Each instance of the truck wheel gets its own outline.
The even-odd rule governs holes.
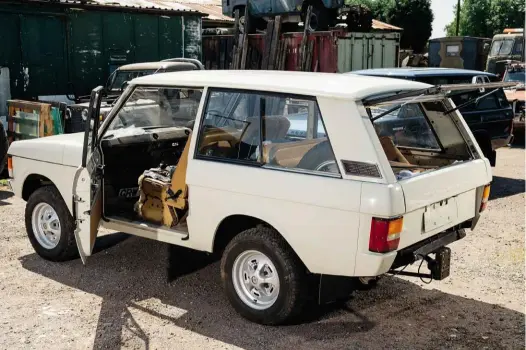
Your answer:
[[[58,190],[52,186],[46,186],[38,189],[30,196],[27,202],[25,212],[25,221],[28,237],[36,253],[46,260],[55,261],[66,261],[78,257],[78,251],[76,245],[74,234],[75,225],[72,217]]]
[[[279,234],[270,228],[261,226],[240,232],[227,246],[223,254],[221,262],[221,277],[226,294],[231,304],[239,314],[251,321],[266,325],[276,325],[285,323],[300,314],[308,296],[306,277],[306,270],[301,262]]]

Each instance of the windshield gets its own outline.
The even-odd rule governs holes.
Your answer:
[[[374,126],[379,137],[390,137],[396,146],[401,147],[434,150],[438,151],[441,149],[439,144],[421,107],[419,103],[408,103],[397,109],[378,119],[373,122]],[[370,110],[373,118],[399,105],[400,104],[393,104],[379,107],[371,107]]]
[[[513,39],[508,39],[504,40],[495,40],[492,45],[489,56],[507,55],[510,55],[513,47],[514,41]]]
[[[505,82],[519,82],[524,84],[526,79],[526,75],[524,70],[520,71],[511,71],[513,72],[508,71],[504,79]]]
[[[157,70],[137,70],[135,71],[117,71],[109,87],[109,90],[114,91],[120,91],[123,86],[123,82],[131,81],[132,79],[146,75],[154,74]]]
[[[144,87],[137,87],[131,94],[124,105],[117,113],[108,128],[109,131],[126,128],[163,127],[186,126],[195,119],[199,105],[202,93],[202,89],[187,89]]]

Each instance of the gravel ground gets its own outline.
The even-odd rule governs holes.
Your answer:
[[[416,279],[392,277],[385,277],[374,291],[356,293],[346,305],[318,311],[304,324],[282,327],[265,327],[249,323],[234,313],[221,291],[217,262],[203,266],[199,261],[192,262],[193,270],[168,283],[166,274],[167,246],[158,242],[120,234],[102,236],[97,243],[99,251],[85,267],[77,260],[62,264],[46,262],[35,255],[26,236],[23,222],[24,202],[0,189],[0,301],[0,349],[97,349],[101,348],[162,349],[264,349],[393,349],[524,349],[524,220],[525,216],[524,175],[525,152],[523,148],[499,149],[497,167],[494,171],[494,184],[488,211],[475,231],[462,240],[452,244],[452,272],[448,279],[427,285]]]

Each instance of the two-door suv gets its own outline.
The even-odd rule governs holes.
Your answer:
[[[93,89],[86,132],[14,142],[9,150],[10,185],[14,193],[26,201],[26,225],[28,237],[36,252],[45,259],[59,262],[80,256],[84,262],[91,255],[99,226],[180,246],[222,255],[220,269],[225,292],[233,307],[246,318],[264,324],[281,324],[299,316],[309,302],[331,300],[384,274],[417,261],[427,262],[430,278],[441,280],[449,275],[450,249],[446,247],[474,228],[488,200],[492,169],[455,106],[447,96],[456,86],[436,86],[408,81],[353,75],[298,72],[254,71],[194,71],[151,75],[133,79],[100,126],[98,117],[102,88]],[[402,106],[422,120],[419,131],[383,131],[382,123],[395,117]]]

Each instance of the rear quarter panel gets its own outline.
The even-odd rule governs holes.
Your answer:
[[[288,171],[199,159],[194,158],[197,136],[191,139],[191,157],[188,164],[187,181],[189,192],[189,215],[187,220],[192,249],[212,251],[217,228],[224,219],[232,215],[247,215],[262,220],[276,229],[288,243],[311,272],[335,275],[352,276],[354,272],[360,222],[361,195],[363,182],[344,173],[340,164],[341,159],[376,162],[376,152],[367,133],[355,103],[351,101],[325,98],[318,98],[321,114],[343,178],[306,174]],[[193,130],[199,130],[198,119]],[[385,178],[380,178],[378,182],[385,182]]]

